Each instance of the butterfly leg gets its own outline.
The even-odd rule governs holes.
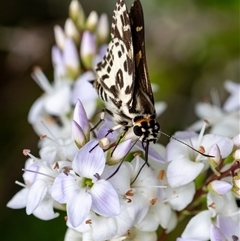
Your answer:
[[[111,158],[113,154],[118,145],[125,135],[127,133],[128,129],[126,129],[121,135],[115,145],[111,153]]]
[[[91,131],[92,131],[98,127],[104,120],[106,110],[104,109],[103,109],[100,115],[100,119],[97,123],[97,124],[94,125],[90,130]]]

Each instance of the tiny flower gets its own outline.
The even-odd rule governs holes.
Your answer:
[[[96,12],[94,11],[92,11],[89,15],[86,21],[86,25],[85,28],[91,32],[95,31],[98,21],[98,16]]]
[[[79,150],[72,163],[72,168],[74,172],[71,172],[67,175],[63,173],[57,176],[51,189],[51,194],[54,199],[61,203],[66,203],[67,207],[67,212],[69,221],[73,227],[76,227],[83,223],[91,209],[95,212],[106,217],[115,216],[120,213],[120,208],[118,195],[115,190],[109,182],[100,178],[105,166],[105,157],[101,148],[97,146],[90,152],[91,148],[96,145],[96,141],[91,141]]]
[[[93,61],[94,55],[95,57],[96,49],[95,36],[87,30],[83,32],[82,40],[81,45],[80,53],[83,64],[84,64],[85,68],[89,69],[92,67]]]
[[[229,183],[225,181],[219,180],[215,180],[211,182],[208,186],[208,190],[220,195],[223,195],[230,191],[232,189],[232,185]]]

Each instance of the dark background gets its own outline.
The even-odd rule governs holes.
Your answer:
[[[194,104],[201,100],[209,100],[211,89],[216,89],[219,93],[222,102],[227,96],[222,84],[227,79],[239,82],[239,1],[227,0],[204,1],[182,0],[142,0],[145,16],[146,41],[148,64],[151,81],[159,85],[159,91],[154,95],[157,101],[163,100],[167,102],[168,108],[161,116],[159,120],[163,131],[169,134],[185,128],[196,120],[194,113]],[[6,208],[6,204],[20,188],[13,182],[17,180],[22,181],[22,171],[26,158],[22,154],[23,148],[29,148],[38,157],[38,151],[37,146],[38,138],[27,121],[28,112],[32,104],[42,93],[40,89],[30,76],[33,66],[40,66],[49,79],[53,78],[53,69],[51,63],[51,47],[54,43],[53,26],[57,24],[63,26],[68,14],[68,7],[71,0],[2,0],[0,8],[0,38],[1,114],[1,204],[1,234],[2,240],[36,240],[62,240],[66,229],[63,219],[63,215],[58,219],[50,221],[42,221],[32,216],[27,216],[24,209],[20,210],[13,210]],[[107,12],[110,17],[115,4],[115,0],[82,0],[81,3],[87,16],[91,10],[95,10],[99,13]],[[162,137],[159,142],[164,143],[168,141]],[[130,5],[133,1],[125,1]],[[177,232],[181,232],[181,227]]]

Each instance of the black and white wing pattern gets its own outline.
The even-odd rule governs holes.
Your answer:
[[[160,128],[158,123],[155,120],[155,115],[154,100],[148,73],[145,53],[144,30],[144,22],[142,6],[139,0],[135,1],[129,13],[124,0],[118,0],[115,7],[112,20],[111,33],[111,39],[106,53],[102,61],[96,67],[97,76],[94,85],[98,92],[99,96],[104,102],[108,111],[113,117],[114,121],[122,126],[124,130],[128,130],[129,128],[133,128],[134,133],[138,136],[140,140],[149,142],[157,140]]]

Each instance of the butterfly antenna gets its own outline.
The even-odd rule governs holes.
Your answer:
[[[125,155],[122,159],[116,170],[109,176],[106,180],[110,179],[112,177],[117,173],[121,166],[126,157],[137,142],[139,139],[139,138],[135,141],[134,142],[127,153]]]
[[[184,142],[185,141],[180,141],[182,140],[175,138],[177,137],[171,136],[161,131],[160,132],[160,133],[166,136],[170,139],[172,138],[173,139],[189,147],[190,148],[203,156],[208,157],[213,157],[215,156],[208,155],[201,152],[190,145]]]
[[[149,146],[149,142],[146,142],[146,145],[144,149],[145,151],[145,161],[143,165],[142,165],[133,181],[132,180],[131,185],[135,182],[142,170],[146,164],[149,166],[148,161],[148,154]]]

